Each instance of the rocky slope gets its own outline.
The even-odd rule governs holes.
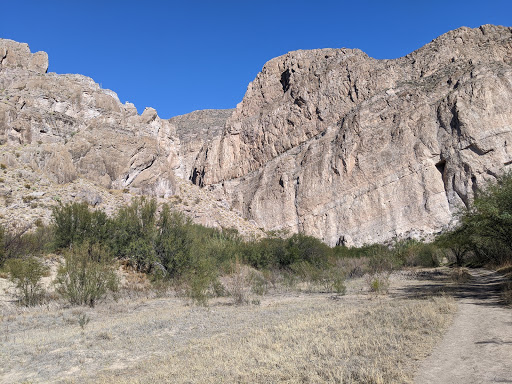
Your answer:
[[[319,237],[329,244],[357,244],[386,241],[396,236],[424,236],[440,230],[451,222],[454,210],[468,202],[477,188],[511,165],[512,158],[512,28],[487,25],[476,29],[462,28],[449,32],[409,55],[395,60],[375,60],[359,50],[331,49],[292,52],[269,61],[249,87],[242,102],[227,120],[222,136],[215,138],[200,151],[191,174],[191,181],[229,199],[232,207],[267,230],[286,229]]]
[[[174,123],[160,119],[154,109],[147,107],[140,116],[132,103],[122,104],[114,92],[103,89],[91,79],[80,75],[59,75],[47,72],[48,58],[45,52],[31,53],[27,44],[0,39],[0,167],[0,222],[9,225],[16,223],[22,226],[29,225],[39,218],[48,222],[52,206],[61,201],[83,201],[111,212],[121,204],[129,202],[132,194],[148,194],[170,202],[202,224],[224,227],[235,227],[248,236],[260,236],[261,230],[228,209],[222,199],[214,200],[197,187],[176,177],[191,166],[191,157],[201,149],[197,137],[206,142],[209,137],[208,131],[218,132],[218,128],[207,129],[224,124],[227,112],[206,111],[176,118]],[[201,131],[186,133],[186,127],[195,128],[192,122],[198,115],[204,119]]]

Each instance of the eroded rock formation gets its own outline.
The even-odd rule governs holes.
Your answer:
[[[61,185],[73,195],[96,206],[111,202],[109,190],[149,194],[165,199],[170,197],[197,221],[207,225],[229,226],[233,221],[249,235],[259,233],[258,226],[268,230],[284,229],[315,236],[330,244],[359,244],[388,241],[396,236],[425,236],[441,230],[452,222],[454,210],[471,200],[476,190],[512,164],[512,28],[486,25],[476,29],[462,28],[445,34],[415,52],[396,60],[377,60],[356,49],[328,49],[293,52],[269,61],[250,85],[242,102],[234,110],[200,111],[166,120],[160,119],[154,109],[148,108],[140,115],[131,103],[122,104],[114,92],[103,89],[87,76],[47,74],[48,58],[44,52],[31,53],[27,45],[0,38],[0,162],[8,168],[7,179],[22,186],[26,179],[44,187],[44,200],[38,207],[51,203],[53,182]],[[31,210],[35,201],[16,195],[23,186],[0,191],[6,202],[1,214],[12,219],[16,205]],[[255,224],[243,222],[229,207]],[[84,178],[105,190],[95,190]],[[183,181],[191,179],[202,191]]]
[[[20,152],[19,162],[37,167],[44,171],[58,183],[70,182],[79,176],[88,178],[107,188],[131,188],[135,190],[162,196],[173,195],[173,171],[176,161],[173,126],[167,120],[161,120],[154,109],[148,107],[140,116],[132,103],[122,104],[114,92],[102,89],[92,79],[79,75],[68,75],[46,74],[48,63],[46,52],[31,54],[27,45],[7,40],[0,40],[1,69],[0,74],[0,140],[2,144],[23,146],[37,144]]]
[[[114,92],[102,88],[91,79],[80,75],[59,75],[47,72],[48,58],[45,52],[31,53],[27,44],[0,39],[0,161],[3,171],[0,186],[0,223],[9,225],[16,223],[26,226],[38,219],[49,220],[52,206],[59,201],[83,201],[112,213],[121,204],[129,202],[130,194],[147,194],[171,203],[201,224],[220,227],[236,227],[245,237],[261,236],[261,230],[227,209],[225,201],[212,199],[197,187],[176,178],[190,169],[197,153],[212,135],[219,135],[230,111],[201,111],[174,118],[172,122],[160,119],[154,108],[147,108],[139,115],[134,105],[129,103],[122,104]]]
[[[415,52],[396,60],[377,60],[356,49],[328,49],[292,52],[269,61],[249,87],[242,102],[228,119],[222,135],[201,150],[190,177],[194,182],[228,198],[233,207],[268,230],[284,229],[316,236],[331,244],[358,244],[387,241],[396,236],[424,236],[440,230],[451,222],[453,211],[470,200],[476,188],[512,164],[512,29],[487,25],[477,29],[461,28],[443,35]]]

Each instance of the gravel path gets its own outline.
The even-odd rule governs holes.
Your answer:
[[[444,383],[456,384],[489,383],[512,383],[512,309],[500,305],[500,276],[490,271],[480,269],[471,271],[473,278],[467,283],[462,285],[453,293],[459,302],[459,311],[443,340],[434,350],[432,354],[423,362],[415,378],[415,383],[419,384]]]

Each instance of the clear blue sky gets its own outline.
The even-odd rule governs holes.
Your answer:
[[[512,0],[443,0],[425,0],[295,1],[261,0],[212,1],[48,0],[43,1],[1,0],[0,37],[28,43],[33,52],[41,50],[48,52],[50,60],[49,72],[85,74],[103,86],[117,92],[122,102],[132,101],[141,113],[146,106],[155,107],[163,119],[200,109],[213,108],[233,108],[242,98],[248,85],[268,60],[293,50],[321,48],[360,48],[374,58],[397,58],[417,49],[443,33],[461,26],[476,27],[485,23],[512,26]]]

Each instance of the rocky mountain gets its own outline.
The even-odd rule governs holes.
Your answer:
[[[243,100],[227,120],[222,135],[214,139],[200,151],[190,177],[194,183],[222,196],[245,217],[254,220],[266,230],[283,229],[315,236],[330,244],[357,244],[387,241],[397,236],[423,237],[440,230],[451,223],[453,211],[469,201],[477,188],[512,164],[512,28],[486,25],[476,29],[462,28],[449,32],[409,55],[395,60],[377,60],[356,49],[327,49],[292,52],[269,61],[250,85]]]
[[[172,203],[202,224],[237,228],[246,236],[262,236],[262,230],[286,230],[315,236],[330,244],[358,245],[409,236],[424,237],[441,230],[452,223],[454,211],[470,201],[478,188],[512,165],[512,28],[487,25],[476,29],[462,28],[451,31],[405,57],[392,60],[377,60],[356,49],[326,49],[292,52],[269,61],[248,88],[243,101],[233,110],[204,110],[163,121],[152,107],[139,114],[131,103],[122,104],[114,92],[106,90],[85,76],[47,73],[48,57],[44,52],[31,53],[26,44],[0,39],[0,194],[0,222],[48,220],[51,207],[59,201],[84,201],[111,211],[135,194],[147,194]]]
[[[190,168],[193,154],[198,152],[203,142],[207,142],[211,132],[217,135],[226,118],[228,111],[204,111],[174,118],[172,122],[160,119],[154,109],[148,107],[139,115],[134,105],[129,103],[122,104],[114,92],[102,88],[91,79],[81,75],[60,75],[48,72],[48,55],[43,52],[31,53],[27,44],[0,39],[0,172],[0,194],[3,198],[0,205],[0,221],[4,224],[18,223],[26,226],[38,219],[49,220],[52,206],[59,201],[83,201],[111,212],[120,204],[127,203],[134,194],[150,195],[172,203],[202,224],[223,227],[235,227],[247,236],[260,235],[261,230],[225,207],[227,203],[221,199],[215,201],[197,187],[176,177]],[[198,116],[203,123],[196,131]],[[185,132],[189,128],[195,132]]]

